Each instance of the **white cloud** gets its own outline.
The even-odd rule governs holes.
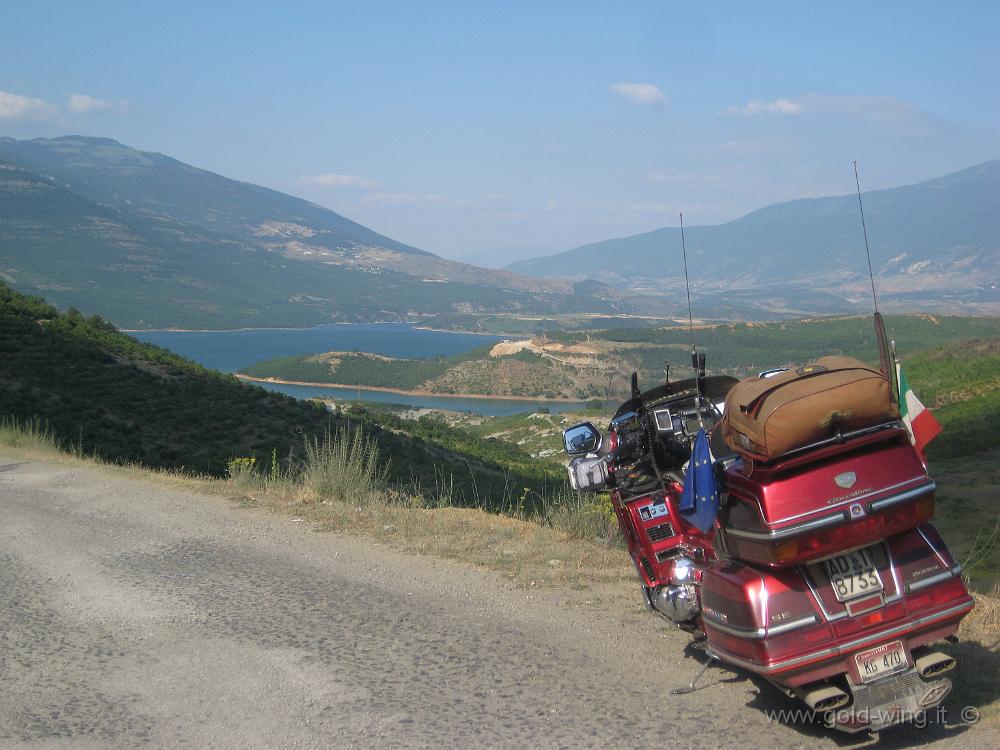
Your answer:
[[[629,83],[621,82],[613,85],[609,88],[612,92],[637,104],[654,104],[661,103],[666,101],[666,97],[656,85],[645,83]]]
[[[727,109],[723,114],[746,116],[766,114],[796,115],[803,114],[818,114],[849,118],[878,124],[898,130],[914,133],[932,131],[933,127],[929,117],[915,105],[899,98],[885,95],[843,94],[825,94],[809,93],[793,98],[780,98],[770,102],[751,101],[744,105]]]
[[[128,109],[128,102],[121,100],[116,101],[104,100],[84,94],[74,93],[69,96],[67,104],[67,108],[71,113],[84,114],[100,112],[112,112],[120,114],[125,114]]]
[[[725,113],[729,115],[738,115],[745,116],[763,114],[771,114],[794,115],[800,114],[803,110],[802,105],[792,100],[784,98],[780,98],[770,102],[751,101],[741,107],[730,107]]]
[[[42,100],[8,92],[0,91],[0,119],[51,119],[59,113],[56,106]]]
[[[318,185],[328,187],[354,187],[366,189],[374,189],[380,186],[377,180],[369,178],[346,174],[324,173],[326,174],[304,175],[299,180],[301,183]]]

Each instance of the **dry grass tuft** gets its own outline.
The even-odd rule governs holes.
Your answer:
[[[11,416],[2,416],[0,420],[0,444],[20,449],[32,454],[47,457],[63,454],[63,447],[59,440],[46,424],[37,419],[22,422]]]

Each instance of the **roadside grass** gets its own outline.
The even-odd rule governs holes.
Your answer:
[[[620,549],[616,524],[605,502],[561,487],[545,498],[528,498],[528,488],[510,502],[508,515],[452,505],[452,488],[444,475],[424,494],[401,492],[388,484],[376,446],[358,430],[351,435],[333,432],[307,443],[303,464],[287,472],[258,472],[253,462],[237,459],[230,463],[230,479],[224,483],[224,493],[244,504],[298,516],[318,529],[362,533],[410,551],[470,562],[496,571],[517,584],[531,587],[555,583],[577,587],[630,579],[630,572]]]
[[[58,455],[64,453],[64,448],[60,441],[49,427],[39,419],[29,420],[19,420],[12,416],[7,415],[0,418],[0,444],[18,448],[42,455]]]

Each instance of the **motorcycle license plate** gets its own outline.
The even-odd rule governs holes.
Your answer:
[[[869,682],[889,674],[904,670],[909,666],[902,641],[895,641],[860,653],[855,655],[855,661],[860,675],[863,682]]]
[[[876,566],[872,547],[853,551],[831,558],[820,563],[820,567],[829,580],[838,601],[844,602],[860,596],[868,595],[882,591],[883,585]]]

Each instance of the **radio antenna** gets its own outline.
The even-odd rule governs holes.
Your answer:
[[[683,213],[680,213],[680,227],[682,243],[687,300],[689,316],[689,329],[691,337],[693,366],[697,369],[697,353],[693,325],[693,319],[687,261],[683,219]]]
[[[874,312],[873,319],[877,343],[879,348],[880,368],[889,381],[890,403],[893,407],[898,407],[898,385],[895,366],[895,358],[894,347],[890,347],[883,318],[878,309],[876,293],[865,220],[856,160],[853,161],[856,183],[857,193],[865,243],[867,260],[873,298]]]
[[[878,311],[877,297],[875,287],[868,239],[864,214],[858,174],[857,162],[855,159],[853,162],[860,213],[863,230],[870,279],[873,298],[874,312],[878,315]]]

